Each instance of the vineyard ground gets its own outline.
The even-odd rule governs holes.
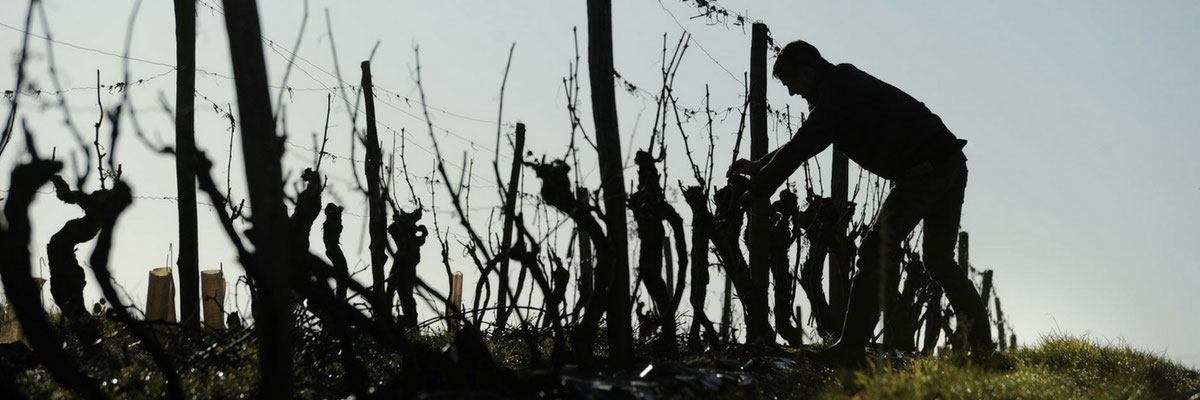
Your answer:
[[[487,394],[506,397],[633,398],[781,398],[867,399],[916,398],[1126,399],[1193,398],[1200,393],[1200,372],[1145,351],[1083,337],[1045,336],[1038,345],[981,356],[946,355],[922,358],[899,357],[855,371],[827,369],[809,360],[799,348],[755,348],[737,344],[695,351],[683,344],[680,362],[651,361],[652,339],[639,340],[637,350],[642,360],[633,369],[602,374],[588,373],[569,364],[562,368],[529,369],[527,335],[517,330],[505,335],[495,335],[487,343],[499,368],[502,388]],[[253,398],[259,381],[256,339],[248,330],[201,334],[182,332],[177,324],[156,327],[177,348],[174,354],[196,354],[189,358],[175,360],[185,386],[195,398]],[[87,347],[68,339],[71,354],[92,355],[90,359],[76,360],[93,376],[103,379],[103,390],[117,398],[155,398],[166,392],[162,376],[134,338],[116,322],[106,321],[104,341]],[[297,398],[346,398],[351,389],[340,384],[344,372],[335,351],[335,340],[315,329],[298,329],[294,387]],[[0,367],[12,372],[19,390],[28,398],[54,399],[75,397],[57,385],[20,342],[0,345]],[[401,356],[364,339],[355,345],[377,386],[372,391],[386,397],[400,380]],[[454,334],[436,333],[412,337],[439,350],[465,352],[454,345]],[[432,398],[453,398],[483,394],[442,390],[427,393]],[[550,355],[551,337],[542,337],[543,354]],[[103,360],[124,357],[126,362],[113,366]],[[58,318],[50,317],[56,329],[64,329]],[[479,355],[459,353],[460,360]],[[601,336],[593,343],[605,343]],[[191,335],[194,340],[178,340]]]

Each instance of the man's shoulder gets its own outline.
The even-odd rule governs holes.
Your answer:
[[[849,63],[843,63],[833,66],[834,76],[841,80],[856,81],[879,81],[879,79],[868,73]]]
[[[830,86],[838,87],[840,92],[855,93],[859,96],[866,96],[884,98],[894,98],[899,96],[907,99],[911,97],[902,90],[887,82],[858,68],[852,64],[845,63],[834,66],[834,79],[836,83]]]
[[[856,66],[850,63],[840,63],[834,65],[835,70],[842,71],[842,72],[855,71],[862,72]]]
[[[872,91],[871,87],[876,85],[877,79],[859,69],[855,65],[847,63],[833,65],[823,79],[820,89],[822,101],[826,103],[843,103],[860,101],[859,97]]]

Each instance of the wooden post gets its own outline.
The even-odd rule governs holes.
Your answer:
[[[754,289],[752,293],[739,293],[740,296],[751,296],[755,307],[760,309],[752,311],[756,315],[769,316],[768,306],[770,271],[770,242],[769,238],[770,194],[753,199],[747,230],[747,244],[749,252],[749,266]],[[754,23],[752,27],[752,36],[750,62],[749,102],[750,124],[750,142],[751,157],[757,161],[768,153],[767,114],[766,96],[767,92],[767,47],[768,35],[767,26],[762,23]],[[774,334],[767,338],[765,332],[759,332],[758,324],[747,321],[747,340],[775,342]],[[751,310],[747,310],[747,315],[751,314]]]
[[[184,325],[193,328],[199,328],[200,314],[200,291],[198,255],[198,232],[196,202],[196,177],[192,167],[195,161],[194,119],[196,14],[196,0],[174,0],[177,71],[175,127],[176,175],[179,252],[178,266],[180,273],[180,302]]]
[[[998,336],[998,340],[997,340],[1000,350],[1005,350],[1005,339],[1006,333],[1005,322],[1001,306],[1001,302],[998,296],[994,299],[997,322]],[[1015,349],[1015,341],[1014,339],[1011,347]]]
[[[804,320],[802,317],[802,309],[800,304],[795,305],[794,313],[792,317],[798,334],[801,338],[805,336],[804,327]],[[796,293],[795,292],[794,288],[792,293]]]
[[[578,314],[583,305],[587,304],[592,295],[594,274],[593,269],[592,242],[589,234],[584,229],[579,229],[578,236],[579,263],[580,271],[577,277],[579,295],[576,300],[577,302],[574,313]],[[578,204],[589,204],[589,196],[586,187],[580,186],[576,188],[576,198]]]
[[[663,255],[665,270],[665,282],[668,293],[674,293],[675,283],[675,278],[672,251],[673,253],[673,248],[671,246],[671,240],[670,236],[663,236]]]
[[[510,258],[508,253],[511,249],[517,198],[522,166],[521,162],[524,148],[526,129],[525,124],[517,122],[515,144],[510,174],[509,185],[505,192],[504,214],[501,251],[499,269],[499,284],[495,326],[500,329],[495,330],[498,334],[505,327],[509,316],[510,309],[507,304],[509,295],[509,265]],[[518,304],[511,304],[512,308]]]
[[[959,233],[957,243],[957,263],[972,284],[972,289],[976,289],[971,278],[972,271],[969,260],[969,236],[967,232],[963,231]],[[962,320],[956,318],[956,327],[953,333],[948,329],[946,330],[947,336],[947,345],[950,340],[954,340],[954,346],[963,345],[965,349],[971,326],[961,326]],[[984,303],[985,319],[987,314],[987,304],[985,299]],[[947,328],[950,325],[946,323]],[[990,323],[988,325],[990,330]]]
[[[831,173],[832,177],[830,185],[831,195],[839,213],[845,212],[843,209],[848,201],[849,190],[848,179],[849,174],[848,169],[849,161],[848,157],[837,148],[837,146],[833,146],[833,152],[832,169]]]
[[[709,266],[709,248],[714,228],[714,217],[708,209],[708,200],[703,187],[698,185],[686,188],[683,193],[685,200],[692,212],[692,219],[691,223],[692,235],[691,241],[692,245],[690,255],[692,274],[689,299],[692,307],[693,315],[691,327],[689,331],[689,343],[693,350],[697,351],[703,348],[700,338],[702,331],[704,340],[710,343],[717,343],[718,336],[705,310],[705,300],[710,281]]]
[[[633,355],[631,322],[632,306],[630,295],[630,277],[625,183],[614,84],[612,32],[612,0],[587,0],[589,77],[599,165],[604,202],[605,220],[612,261],[607,267],[611,270],[600,273],[607,279],[607,304],[609,349],[613,360],[612,366],[619,368],[631,364]]]
[[[993,284],[993,271],[989,269],[983,272],[982,284],[980,294],[986,311],[988,311]]]
[[[958,262],[960,267],[969,275],[970,271],[969,256],[969,236],[967,232],[964,231],[959,233],[958,242]]]
[[[724,340],[733,340],[732,321],[732,281],[728,273],[725,273],[725,283],[723,293],[722,305],[721,324],[719,336]]]
[[[446,314],[452,318],[447,318],[449,329],[456,332],[459,328],[459,320],[458,318],[462,311],[462,297],[463,275],[461,272],[454,272],[451,279],[450,297],[448,302]]]
[[[849,161],[846,155],[839,150],[837,146],[833,146],[830,188],[833,206],[837,213],[835,225],[829,228],[833,230],[833,239],[832,248],[829,254],[830,285],[830,305],[836,325],[840,328],[845,318],[848,304],[854,255],[850,253],[850,244],[846,234],[851,215],[846,210],[849,194],[849,174],[848,169]]]
[[[390,320],[392,315],[391,305],[393,300],[386,294],[385,275],[385,265],[387,261],[386,250],[389,244],[386,231],[387,219],[382,187],[382,156],[375,121],[375,113],[370,62],[364,60],[361,64],[362,75],[361,82],[365,104],[367,136],[365,147],[365,161],[364,166],[368,189],[368,229],[370,240],[369,245],[373,283],[373,294],[381,307],[373,312],[378,320]]]
[[[146,321],[152,321],[173,322],[177,321],[175,309],[175,289],[172,271],[170,267],[153,268],[149,273],[149,279],[146,312]]]
[[[341,249],[340,238],[343,228],[342,220],[343,208],[333,203],[328,203],[324,209],[325,218],[322,235],[325,248],[325,253],[335,270],[349,275],[348,265],[343,250]],[[336,282],[335,293],[336,298],[340,300],[346,299],[347,295],[347,288],[344,282],[340,280]]]
[[[265,398],[292,398],[292,351],[291,274],[289,267],[289,246],[283,233],[288,231],[289,222],[283,194],[281,159],[283,146],[278,136],[273,116],[265,62],[259,14],[255,0],[224,0],[225,19],[241,125],[242,151],[248,189],[249,206],[253,211],[251,218],[255,231],[263,233],[249,236],[255,249],[253,260],[242,260],[249,263],[260,292],[256,300],[255,325],[258,337],[271,339],[262,341],[259,356],[262,379],[259,387]]]
[[[225,323],[224,302],[225,298],[226,284],[222,271],[218,269],[201,270],[201,282],[203,297],[203,321],[206,326],[212,329],[218,330],[222,330],[226,328]]]
[[[451,299],[450,299],[456,313],[462,311],[462,300],[463,274],[460,272],[455,272],[452,277]]]
[[[926,308],[926,312],[925,316],[926,320],[922,352],[928,355],[933,354],[939,338],[941,334],[941,329],[944,317],[941,301],[943,295],[941,288],[931,283],[929,289],[931,293]]]

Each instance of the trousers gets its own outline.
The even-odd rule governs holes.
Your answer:
[[[842,334],[837,346],[850,346],[860,349],[871,339],[880,314],[882,294],[899,286],[901,256],[901,245],[919,222],[924,221],[923,241],[924,265],[932,281],[942,287],[951,305],[959,315],[958,326],[969,329],[968,338],[972,344],[987,345],[991,343],[990,322],[980,295],[968,277],[965,266],[957,266],[954,257],[968,172],[965,155],[959,150],[930,170],[918,175],[895,180],[893,188],[885,199],[871,228],[864,238],[858,253],[858,272],[853,279]]]

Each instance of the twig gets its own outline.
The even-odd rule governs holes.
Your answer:
[[[350,158],[353,159],[357,142],[362,140],[356,131],[357,105],[352,108],[345,89],[346,85],[340,84],[344,82],[340,70],[340,63],[337,54],[335,41],[332,30],[332,26],[328,8],[325,8],[325,16],[335,72],[335,77],[338,83],[337,87],[345,104],[346,109],[350,122],[350,133],[351,137],[350,146]],[[368,190],[363,184],[352,162],[349,166],[351,169],[351,174],[358,189],[362,193],[366,194]]]
[[[406,136],[406,128],[401,128],[400,137],[401,135],[400,142],[401,153],[400,157],[402,170],[405,182],[407,185],[410,191],[411,200],[415,206],[420,207],[420,201],[416,196],[416,192],[412,184],[411,178],[408,171],[406,160],[406,145],[407,141]]]
[[[282,79],[277,97],[275,113],[273,119],[278,120],[279,114],[283,104],[283,94],[291,89],[287,87],[287,83],[293,66],[294,66],[298,51],[304,35],[308,17],[308,0],[304,0],[303,5],[303,13],[302,22],[298,32],[296,41],[290,56]]]
[[[712,180],[712,174],[714,167],[714,157],[715,141],[713,133],[713,127],[712,110],[710,106],[710,100],[709,85],[705,84],[705,112],[707,119],[707,123],[709,144],[705,171],[705,179],[702,183],[704,186],[704,197],[708,198]]]
[[[324,126],[323,135],[320,150],[318,154],[318,158],[315,164],[314,171],[319,173],[321,162],[326,154],[325,149],[326,144],[328,141],[328,137],[329,119],[331,111],[331,101],[332,94],[327,94],[327,109]]]
[[[14,89],[13,90],[14,94],[21,90],[21,86],[24,82],[24,65],[27,58],[28,42],[30,28],[35,4],[36,6],[37,0],[31,0],[27,13],[21,51],[17,66],[17,75]],[[13,128],[18,107],[18,102],[19,96],[14,95],[12,98],[12,103],[3,133],[0,137],[0,155],[6,148],[11,138],[11,132]]]
[[[226,190],[223,204],[229,208],[232,218],[237,219],[241,218],[245,200],[241,201],[240,205],[235,207],[233,204],[231,178],[232,155],[234,138],[236,131],[236,120],[232,113],[232,105],[227,103],[228,110],[225,115],[230,122],[229,132],[230,132],[228,149],[227,150],[227,166],[225,170],[226,174]]]
[[[335,41],[332,30],[332,26],[328,8],[325,8],[325,18],[327,26],[327,33],[329,37],[331,50],[334,63],[334,69],[336,76],[338,82],[343,82],[337,55]],[[356,122],[356,108],[352,108],[349,99],[345,91],[345,85],[338,84],[338,89],[341,93],[341,96],[345,103],[346,108],[351,124],[351,130],[354,131]]]
[[[432,123],[429,118],[428,109],[421,79],[419,53],[419,47],[414,47],[416,67],[416,78],[418,90],[420,94],[423,113],[430,136],[433,142],[438,171],[449,194],[453,205],[461,217],[460,222],[467,231],[470,239],[478,250],[484,254],[491,264],[498,259],[489,254],[484,244],[467,218],[460,200],[459,193],[454,190],[445,168],[444,159],[441,155],[440,148],[434,132]],[[517,311],[518,317],[521,321],[523,326],[528,325],[527,320]],[[516,304],[516,297],[509,298]]]
[[[84,159],[86,164],[77,180],[77,186],[81,186],[87,179],[91,172],[90,160],[91,151],[81,133],[71,119],[71,113],[67,103],[67,96],[58,96],[58,103],[63,113],[63,122],[66,126],[78,145],[85,155]],[[63,89],[55,60],[53,49],[53,41],[43,2],[38,2],[39,13],[45,35],[47,64],[51,80],[57,92],[62,93]],[[141,137],[141,131],[137,130],[139,137]]]
[[[749,108],[750,100],[749,87],[744,85],[745,95],[745,101],[740,114],[741,114],[739,125],[735,142],[735,145],[731,161],[731,163],[737,160],[740,152],[741,143],[745,129],[747,113]]]
[[[499,159],[499,154],[500,138],[502,133],[503,121],[503,109],[504,93],[508,75],[511,64],[513,54],[515,50],[515,41],[510,47],[510,49],[507,60],[502,79],[502,83],[500,88],[499,103],[497,121],[496,141],[494,149],[495,153],[494,157],[495,161]]]
[[[416,59],[416,78],[418,89],[420,93],[425,119],[429,134],[433,142],[437,168],[445,186],[450,195],[452,202],[457,212],[461,215],[467,215],[464,211],[457,191],[453,187],[444,166],[445,163],[440,151],[440,147],[435,134],[431,120],[429,119],[428,110],[424,105],[426,102],[421,79],[421,70],[419,56],[419,48],[414,46],[414,51]],[[485,258],[492,259],[492,257],[487,251],[478,235],[465,218],[461,219],[472,241],[484,252]]]
[[[101,103],[99,86],[100,84],[100,70],[98,69],[96,74],[97,78],[97,86],[96,95],[99,112],[98,121],[94,124],[95,132],[95,138],[93,142],[97,153],[97,169],[99,177],[100,185],[101,190],[105,189],[105,180],[106,178],[104,174],[103,161],[105,154],[102,152],[99,140],[99,130],[103,121],[104,111],[102,103]],[[80,190],[83,189],[81,185]]]
[[[657,103],[655,124],[652,128],[652,135],[647,149],[653,158],[654,142],[657,136],[661,147],[665,146],[665,140],[666,120],[665,109],[668,103],[672,101],[672,90],[674,78],[680,65],[680,61],[687,48],[691,37],[685,32],[681,36],[674,48],[670,59],[666,59],[666,34],[663,35],[662,57],[660,70],[662,78],[662,86],[656,99]],[[665,148],[663,148],[660,157],[664,156]],[[674,110],[678,120],[678,110]],[[658,128],[661,119],[662,129]],[[657,135],[661,130],[662,136]]]
[[[578,176],[578,165],[577,149],[575,141],[575,132],[578,130],[594,151],[598,147],[587,134],[585,128],[582,124],[577,112],[578,108],[580,88],[578,82],[578,69],[580,62],[578,43],[577,28],[573,27],[572,31],[574,40],[575,59],[573,63],[569,63],[569,77],[563,79],[563,86],[568,102],[567,106],[571,125],[571,137],[567,152],[563,157],[564,161],[570,155],[575,162],[576,166],[575,171]],[[580,181],[576,175],[576,181]]]
[[[109,167],[110,171],[116,169],[115,158],[118,141],[120,115],[125,106],[129,101],[129,55],[131,52],[133,36],[133,30],[138,14],[140,10],[141,0],[137,0],[134,5],[129,17],[124,45],[122,68],[122,77],[123,81],[117,84],[119,90],[122,94],[121,100],[110,114],[110,118],[112,125],[109,147]]]
[[[695,177],[699,184],[703,185],[707,184],[704,178],[694,160],[690,148],[687,135],[682,125],[678,110],[679,109],[676,98],[668,92],[667,94],[674,112],[675,122],[678,129],[682,137],[686,155]],[[665,156],[665,151],[659,155]]]

